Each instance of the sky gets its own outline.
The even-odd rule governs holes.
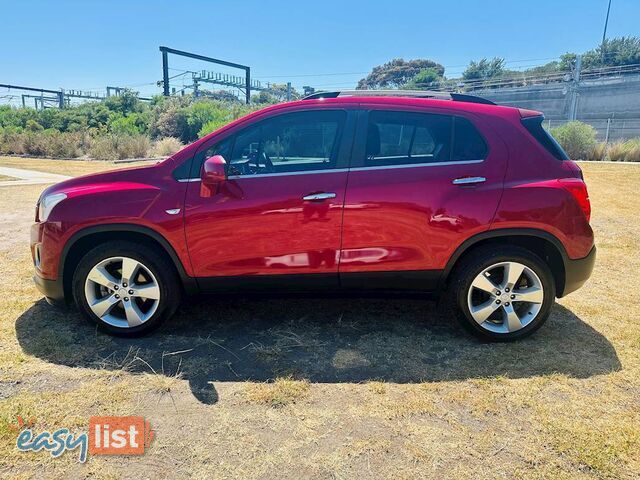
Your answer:
[[[581,52],[594,48],[601,41],[608,0],[521,0],[375,1],[325,0],[321,2],[255,0],[111,1],[61,1],[0,0],[0,83],[15,84],[51,89],[104,90],[107,85],[129,87],[145,95],[161,93],[155,83],[162,78],[160,44],[250,66],[253,77],[264,82],[291,83],[298,88],[306,84],[321,89],[350,89],[375,66],[396,58],[428,58],[445,65],[447,77],[457,77],[471,60],[496,56],[505,58],[507,68],[518,69],[545,63],[568,51]],[[607,36],[640,35],[640,0],[612,0]],[[185,70],[211,70],[242,75],[240,71],[170,56],[170,75],[179,75]],[[171,86],[181,87],[184,77],[176,77]]]

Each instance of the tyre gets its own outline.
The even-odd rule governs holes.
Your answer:
[[[467,256],[455,271],[450,290],[451,300],[456,307],[458,320],[464,328],[481,339],[492,341],[510,341],[526,337],[542,326],[547,319],[555,299],[555,281],[549,266],[535,254],[525,249],[514,246],[487,246],[474,251],[472,255]]]
[[[75,302],[83,315],[102,329],[112,334],[122,336],[137,336],[149,332],[174,313],[179,303],[181,290],[175,270],[164,254],[145,245],[124,241],[114,241],[97,246],[85,254],[79,262],[74,273],[72,286]]]

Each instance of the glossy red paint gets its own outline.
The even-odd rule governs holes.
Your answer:
[[[60,279],[63,253],[77,235],[92,227],[119,224],[143,226],[166,240],[188,277],[260,276],[269,274],[328,273],[338,287],[340,273],[443,270],[459,247],[475,235],[492,230],[525,228],[543,231],[558,239],[571,260],[585,257],[593,248],[593,233],[577,199],[556,179],[582,177],[575,163],[554,159],[523,127],[520,120],[537,112],[476,103],[393,97],[368,98],[342,97],[333,99],[299,101],[269,107],[238,120],[188,146],[168,160],[149,167],[127,169],[72,179],[48,188],[42,195],[64,192],[68,198],[56,206],[46,222],[36,222],[31,231],[31,247],[41,252],[36,274],[50,280]],[[234,177],[217,181],[217,188],[203,191],[203,182],[196,180],[180,182],[173,177],[174,170],[202,150],[260,120],[284,112],[326,108],[352,110],[392,109],[451,114],[467,118],[477,127],[490,148],[484,161],[377,169],[342,168],[320,172]],[[473,185],[453,185],[452,180],[465,177],[486,177],[486,182]],[[336,197],[320,201],[304,201],[302,196],[321,192],[334,192]]]
[[[147,167],[127,168],[104,173],[74,178],[49,187],[42,194],[65,192],[68,198],[55,207],[47,221],[34,223],[31,232],[31,247],[33,252],[36,244],[40,244],[41,258],[37,273],[45,279],[56,279],[59,275],[60,260],[65,245],[78,233],[93,226],[112,224],[129,224],[145,227],[157,233],[167,240],[174,250],[188,273],[191,274],[190,262],[184,239],[184,230],[182,216],[167,215],[166,210],[182,207],[186,184],[175,181],[171,174],[175,164],[173,158],[159,164]]]
[[[349,172],[348,187],[344,210],[343,239],[343,253],[348,252],[349,261],[340,263],[340,272],[419,270],[443,270],[455,250],[464,240],[489,228],[501,196],[508,155],[505,146],[484,115],[463,113],[456,109],[424,107],[418,108],[404,105],[395,109],[462,116],[472,121],[490,146],[487,158],[483,161],[449,164],[432,163],[426,166],[411,166],[407,168],[355,169]],[[453,185],[453,180],[465,177],[486,177],[486,182],[474,185]],[[384,251],[375,262],[368,257],[371,248]],[[368,102],[362,107],[372,110],[382,108],[381,104]],[[365,263],[354,260],[361,256],[369,258]]]
[[[267,176],[230,179],[222,185],[217,195],[209,198],[201,196],[199,183],[189,183],[185,205],[185,230],[195,275],[199,277],[288,273],[338,273],[337,254],[340,248],[342,210],[347,174],[330,170],[323,173],[288,176]],[[301,200],[303,196],[318,192],[336,192],[336,198],[317,202]]]

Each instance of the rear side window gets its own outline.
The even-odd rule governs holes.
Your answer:
[[[437,114],[426,114],[411,112],[379,111],[371,111],[369,115],[366,149],[366,166],[378,166],[435,163],[454,161],[481,160],[485,158],[487,153],[486,143],[471,122],[463,118]]]
[[[568,160],[569,158],[567,154],[554,138],[543,128],[542,123],[544,119],[544,116],[535,116],[535,117],[522,118],[522,123],[529,133],[552,155],[559,160]]]

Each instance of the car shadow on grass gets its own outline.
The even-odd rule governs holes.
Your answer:
[[[51,363],[82,368],[113,369],[181,376],[188,380],[194,396],[203,403],[211,404],[217,401],[216,382],[241,381],[266,381],[285,376],[323,383],[354,383],[372,380],[400,383],[432,382],[493,377],[524,378],[556,373],[580,379],[619,370],[621,365],[614,349],[607,339],[561,305],[555,305],[548,323],[530,338],[510,344],[482,343],[462,332],[452,320],[438,313],[434,303],[417,299],[364,298],[302,299],[200,299],[189,299],[171,320],[146,337],[129,339],[108,336],[83,320],[77,312],[55,309],[41,299],[16,320],[17,338],[24,352]]]

